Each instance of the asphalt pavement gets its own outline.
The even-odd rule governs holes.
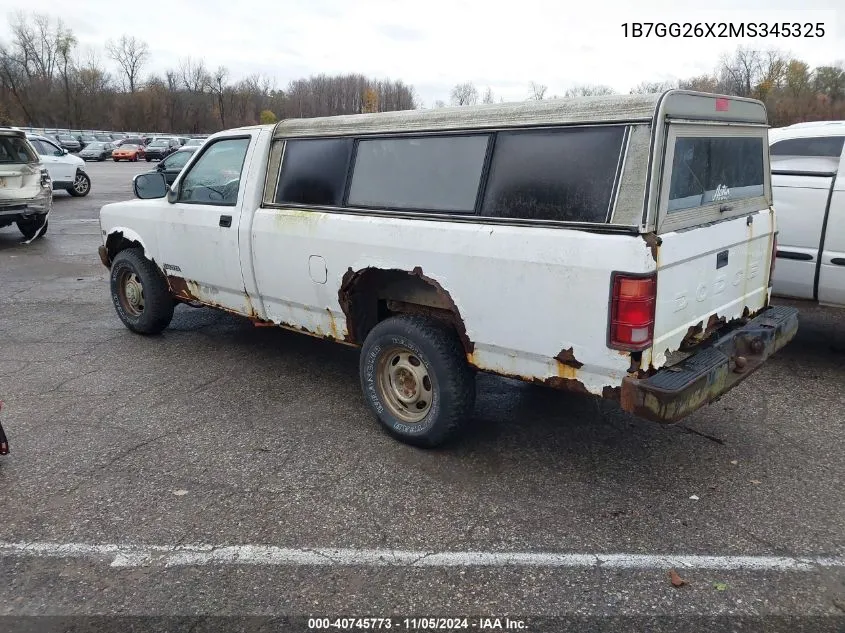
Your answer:
[[[742,623],[765,630],[843,630],[845,623],[845,311],[802,304],[798,338],[734,391],[673,427],[635,419],[611,403],[489,376],[478,377],[479,397],[472,424],[463,438],[445,450],[425,451],[402,445],[383,434],[364,403],[357,378],[357,350],[274,328],[255,328],[247,319],[182,305],[162,337],[138,337],[122,327],[110,303],[106,270],[97,257],[100,206],[131,197],[131,176],[151,167],[148,163],[88,164],[93,191],[81,199],[57,192],[46,238],[25,246],[15,227],[0,229],[0,397],[12,454],[0,459],[0,615],[7,616],[155,616],[467,616],[478,630],[481,617],[523,618],[526,630],[648,630],[692,623],[700,630]],[[676,588],[667,574],[673,567],[687,584]],[[191,552],[191,556],[160,558],[161,552]]]

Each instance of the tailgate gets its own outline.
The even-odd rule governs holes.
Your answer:
[[[774,215],[769,208],[745,216],[694,229],[661,235],[662,243],[658,251],[657,286],[654,333],[654,364],[657,368],[665,362],[661,356],[679,349],[691,347],[701,342],[722,325],[739,318],[754,315],[769,304],[769,275],[774,227]]]

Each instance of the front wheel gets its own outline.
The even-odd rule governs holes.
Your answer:
[[[90,177],[85,172],[79,171],[76,175],[73,184],[66,190],[70,195],[76,197],[85,197],[90,191],[91,184]]]
[[[30,219],[20,220],[16,223],[25,240],[40,239],[46,234],[48,226],[48,222],[45,216],[41,216]]]
[[[146,160],[146,162],[151,162],[151,158],[148,157],[144,160]]]
[[[145,258],[141,250],[132,248],[120,251],[114,259],[112,264],[110,278],[111,297],[118,316],[128,329],[139,334],[158,334],[166,328],[172,319],[175,303],[170,293],[168,285],[162,274],[151,261]]]
[[[362,348],[359,366],[361,385],[368,403],[382,425],[395,438],[408,444],[428,448],[440,446],[456,436],[467,418],[471,415],[475,401],[475,380],[455,331],[441,322],[422,317],[402,315],[384,320],[369,333]]]

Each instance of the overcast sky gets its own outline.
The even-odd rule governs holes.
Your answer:
[[[284,88],[288,81],[311,74],[358,72],[374,77],[400,79],[414,86],[424,105],[430,108],[438,98],[448,102],[450,87],[459,82],[473,81],[482,93],[487,86],[506,100],[524,100],[531,80],[548,85],[548,96],[561,93],[574,84],[601,83],[625,92],[640,81],[682,78],[714,71],[720,55],[741,45],[786,50],[815,66],[845,60],[845,12],[842,0],[807,1],[811,9],[793,9],[803,2],[775,0],[641,1],[635,10],[624,0],[591,0],[576,3],[563,0],[187,0],[136,2],[121,0],[84,0],[76,3],[54,0],[0,0],[0,7],[8,13],[0,24],[0,38],[8,39],[8,17],[16,10],[44,12],[61,19],[75,32],[83,48],[89,47],[104,53],[104,42],[128,33],[147,41],[152,52],[147,71],[160,72],[188,56],[203,59],[210,70],[224,64],[235,79],[257,72],[274,78],[277,88]],[[752,22],[824,22],[826,34],[823,38],[689,39],[625,39],[622,22]]]

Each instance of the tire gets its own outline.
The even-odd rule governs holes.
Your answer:
[[[120,251],[112,262],[110,278],[111,297],[118,316],[127,328],[136,333],[145,335],[160,334],[171,322],[175,305],[166,281],[161,273],[150,260],[146,259],[140,249],[131,248]]]
[[[18,228],[26,240],[39,239],[43,238],[47,231],[48,225],[48,221],[42,217],[31,220],[21,220],[16,222]]]
[[[146,160],[146,162],[151,162],[151,158],[148,157],[144,160]]]
[[[119,159],[115,158],[112,160],[115,162],[119,162]]]
[[[72,196],[77,197],[82,197],[87,196],[91,188],[91,184],[90,177],[84,172],[79,171],[74,178],[74,183],[65,190]]]
[[[454,330],[436,321],[422,317],[403,315],[386,319],[374,327],[367,337],[362,348],[359,364],[359,376],[366,400],[385,430],[396,439],[410,445],[426,448],[441,446],[457,436],[467,418],[471,415],[475,402],[475,377],[465,358],[465,354]],[[403,394],[408,402],[401,402],[402,383],[394,382],[398,377],[411,392]]]

